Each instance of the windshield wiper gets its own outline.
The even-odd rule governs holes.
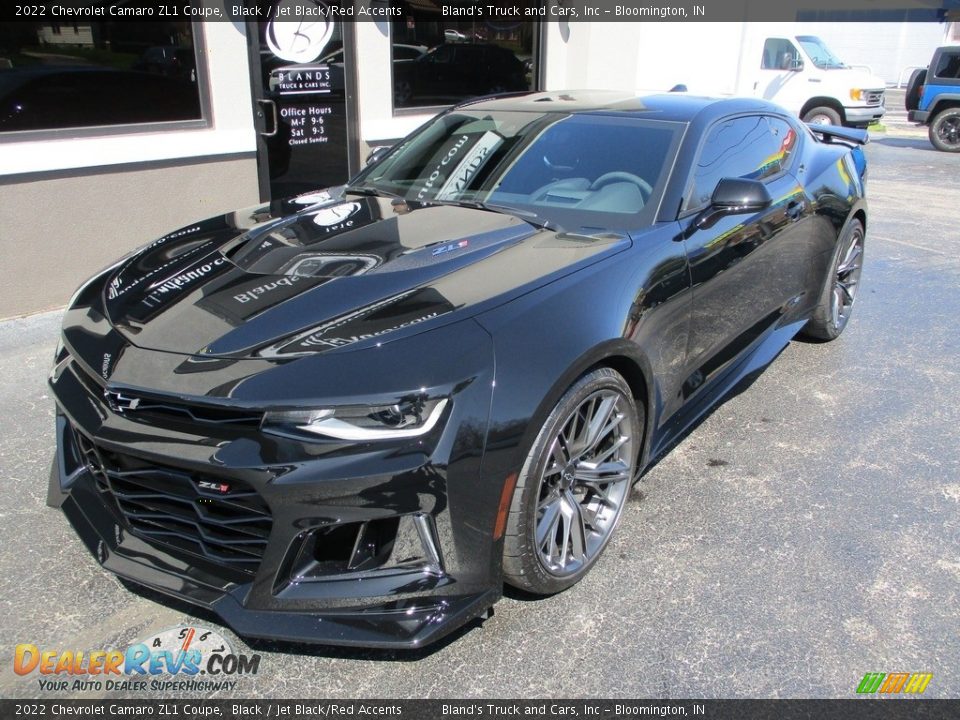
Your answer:
[[[404,200],[405,198],[400,194],[370,185],[349,186],[349,185],[344,187],[344,193],[350,193],[368,196],[385,197]]]
[[[551,221],[540,217],[536,212],[512,206],[485,202],[477,200],[430,200],[430,204],[447,205],[466,207],[515,216],[540,229],[546,229],[556,232],[563,231],[560,227]]]

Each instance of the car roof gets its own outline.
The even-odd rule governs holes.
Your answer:
[[[468,108],[473,110],[580,113],[627,114],[645,118],[679,122],[690,122],[702,115],[706,119],[744,112],[770,112],[781,114],[785,112],[775,104],[755,98],[721,98],[677,92],[640,93],[611,90],[569,90],[515,94],[481,98],[460,104],[457,108]]]

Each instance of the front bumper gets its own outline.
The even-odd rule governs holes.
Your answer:
[[[885,115],[885,108],[883,105],[866,107],[862,106],[845,107],[844,110],[846,122],[849,124],[869,123],[878,121]]]
[[[69,493],[60,492],[58,473],[54,472],[50,483],[49,504],[60,507],[85,545],[105,569],[127,580],[155,591],[210,610],[237,633],[244,637],[335,645],[384,648],[416,648],[430,644],[484,613],[501,595],[493,589],[469,595],[439,596],[401,600],[368,606],[279,612],[275,610],[258,609],[247,602],[253,584],[227,582],[195,563],[150,544],[123,529],[116,517],[97,496],[88,475],[78,479]]]
[[[73,360],[62,366],[50,382],[57,404],[57,455],[48,489],[48,505],[61,508],[91,553],[104,568],[132,582],[211,610],[241,636],[336,645],[410,649],[430,644],[485,612],[502,594],[501,543],[492,536],[502,483],[485,482],[481,474],[482,444],[491,383],[482,370],[455,392],[448,420],[429,437],[406,446],[325,447],[229,426],[204,426],[190,418],[181,422],[147,422],[130,412],[117,412],[98,390],[89,368]],[[187,506],[198,516],[169,526],[169,518]],[[233,507],[254,507],[257,513],[231,514]],[[255,549],[233,553],[231,545]],[[230,493],[218,498],[220,482]],[[479,364],[487,359],[475,349]]]

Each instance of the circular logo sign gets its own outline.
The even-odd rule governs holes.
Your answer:
[[[323,208],[313,215],[313,219],[314,223],[322,227],[330,227],[338,224],[346,220],[360,210],[360,204],[356,202],[347,202]]]
[[[318,191],[313,191],[296,196],[291,201],[292,203],[302,205],[312,205],[317,204],[331,200],[332,198],[331,194],[325,190]]]
[[[273,54],[277,57],[293,63],[308,63],[317,59],[322,53],[333,33],[334,23],[329,19],[327,5],[320,0],[279,0],[275,13],[279,17],[306,18],[301,20],[271,20],[266,30],[266,43]]]

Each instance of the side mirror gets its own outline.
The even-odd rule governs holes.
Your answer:
[[[766,186],[761,181],[741,178],[722,178],[713,193],[710,206],[704,209],[696,219],[695,224],[698,229],[706,229],[716,223],[719,218],[727,215],[751,213],[761,210],[771,205],[772,199]]]
[[[804,62],[797,52],[793,52],[785,51],[780,57],[778,65],[779,69],[794,72],[802,71],[804,67]]]
[[[368,166],[377,162],[389,152],[393,148],[390,146],[379,146],[372,148],[365,161],[365,165]]]

